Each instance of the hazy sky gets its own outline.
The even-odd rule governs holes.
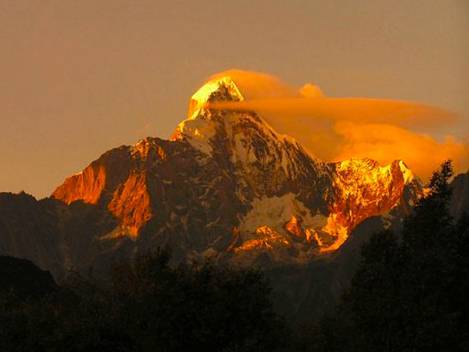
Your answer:
[[[49,194],[67,176],[80,170],[106,150],[124,144],[132,144],[146,136],[168,137],[179,121],[185,118],[189,97],[211,74],[232,68],[269,72],[294,85],[313,81],[329,96],[350,96],[381,97],[418,101],[443,107],[461,114],[462,124],[447,129],[465,139],[469,120],[469,0],[431,0],[269,1],[219,1],[56,0],[0,0],[0,191],[26,191],[41,197]]]

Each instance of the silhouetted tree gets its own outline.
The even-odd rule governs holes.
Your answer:
[[[279,318],[273,313],[269,297],[270,290],[262,274],[254,270],[235,270],[228,267],[206,263],[202,265],[182,266],[173,270],[169,265],[169,256],[162,250],[155,256],[140,256],[133,264],[125,263],[116,268],[113,278],[113,289],[119,320],[125,321],[125,329],[130,332],[143,350],[164,351],[203,350],[218,351],[239,350],[246,351],[263,349],[274,350],[280,346],[286,332]]]
[[[9,291],[0,296],[0,351],[174,351],[197,350],[218,351],[241,351],[278,350],[288,337],[282,320],[273,312],[269,297],[270,289],[263,275],[257,270],[240,270],[206,263],[199,265],[187,265],[174,268],[169,265],[169,253],[159,250],[155,254],[140,256],[131,262],[123,262],[115,267],[110,286],[99,285],[75,275],[59,290],[34,300],[26,299]]]

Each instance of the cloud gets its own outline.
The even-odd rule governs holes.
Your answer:
[[[325,96],[317,85],[309,83],[298,90],[271,75],[237,70],[231,70],[216,75],[211,78],[229,75],[237,85],[246,100],[238,102],[216,102],[210,104],[209,108],[220,109],[256,111],[277,131],[295,138],[314,155],[323,160],[330,161],[338,161],[343,159],[368,157],[384,164],[396,159],[402,159],[418,175],[424,178],[428,178],[444,159],[453,159],[457,171],[467,171],[469,150],[468,145],[451,136],[447,136],[440,140],[429,134],[423,134],[422,130],[431,130],[438,131],[442,127],[458,121],[457,115],[440,108],[413,102],[385,99],[357,98],[334,98]]]
[[[416,133],[410,130],[397,126],[389,124],[372,123],[368,124],[354,123],[347,121],[340,121],[333,126],[335,131],[341,138],[341,148],[335,158],[339,160],[355,157],[361,158],[368,157],[377,160],[382,163],[388,163],[395,159],[403,159],[415,173],[425,178],[429,177],[441,162],[446,159],[452,159],[456,170],[462,171],[467,165],[468,150],[466,145],[451,136],[444,137],[443,141],[439,142],[429,135]]]

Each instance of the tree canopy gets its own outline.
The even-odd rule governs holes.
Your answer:
[[[122,262],[114,268],[111,284],[102,287],[78,276],[73,277],[59,290],[39,300],[24,299],[13,292],[2,293],[0,300],[0,345],[3,351],[175,351],[195,350],[218,351],[253,351],[266,350],[273,351],[282,347],[286,338],[286,331],[283,321],[273,312],[270,300],[270,289],[262,273],[252,269],[242,270],[208,263],[181,266],[174,268],[169,265],[169,253],[159,250],[155,253],[137,257],[134,261]]]

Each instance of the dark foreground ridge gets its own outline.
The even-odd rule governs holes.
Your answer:
[[[48,271],[44,271],[40,269],[29,260],[5,256],[0,256],[0,292],[3,294],[7,294],[11,293],[23,299],[38,299],[51,293],[58,288],[51,275]]]

